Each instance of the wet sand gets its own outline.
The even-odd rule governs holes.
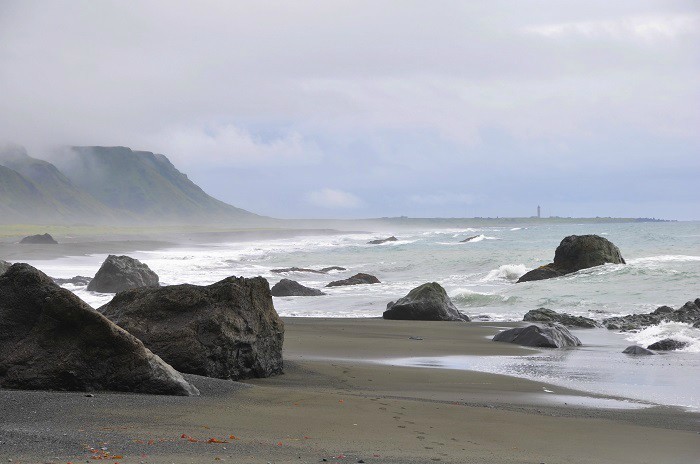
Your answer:
[[[389,366],[366,361],[383,357],[428,356],[463,354],[491,356],[520,354],[531,351],[507,344],[490,342],[486,337],[505,324],[404,322],[375,319],[312,319],[286,318],[285,375],[241,383],[188,376],[203,393],[200,397],[187,398],[126,394],[96,393],[92,398],[80,393],[0,391],[0,457],[18,462],[93,462],[90,457],[124,456],[107,462],[141,463],[264,462],[307,462],[427,463],[432,462],[469,463],[683,463],[694,462],[700,454],[700,415],[665,407],[631,410],[614,410],[561,406],[549,401],[542,389],[546,384],[496,375],[462,371]],[[577,392],[549,386],[558,395],[581,395]],[[229,443],[206,443],[212,438]]]

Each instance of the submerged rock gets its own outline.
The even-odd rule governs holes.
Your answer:
[[[573,235],[564,238],[556,249],[553,263],[545,265],[524,274],[517,282],[523,282],[553,278],[572,273],[584,269],[609,263],[618,264],[626,264],[618,247],[605,238],[595,235],[585,235],[579,236]]]
[[[92,280],[92,278],[84,276],[77,276],[70,278],[51,278],[54,282],[60,285],[67,284],[71,284],[79,286],[85,286],[89,284]]]
[[[22,244],[59,244],[50,234],[46,233],[45,234],[41,234],[24,237],[20,242]]]
[[[632,355],[654,355],[656,354],[652,351],[648,349],[641,346],[635,345],[633,345],[628,347],[621,353]]]
[[[531,310],[526,313],[522,321],[531,322],[555,322],[563,325],[567,327],[588,328],[597,328],[602,326],[601,324],[592,319],[580,316],[575,316],[564,313],[558,313],[552,310],[544,308],[538,308],[540,309]]]
[[[459,242],[461,243],[466,243],[470,242],[479,237],[479,235],[474,235],[476,236],[471,236],[464,239]]]
[[[469,321],[468,317],[458,311],[442,286],[435,282],[427,283],[413,289],[404,297],[395,302],[391,302],[387,305],[387,309],[383,314],[383,319],[400,320],[448,321]]]
[[[399,241],[398,240],[395,236],[393,236],[383,239],[372,240],[366,243],[369,244],[375,244],[373,245],[381,244],[389,242]]]
[[[287,273],[294,272],[305,273],[326,274],[331,271],[344,271],[347,269],[342,267],[336,266],[330,266],[318,270],[307,268],[303,268],[295,267],[275,269],[271,269],[270,272],[275,273]]]
[[[0,279],[0,384],[3,388],[83,391],[104,390],[179,395],[197,395],[198,391],[170,366],[144,346],[142,342],[97,312],[69,291],[58,286],[46,275],[27,264],[14,264]]]
[[[549,323],[543,326],[532,325],[522,328],[516,328],[503,331],[493,337],[493,341],[513,343],[524,346],[548,348],[556,348],[581,346],[580,340],[569,332],[567,328],[559,324],[553,323]]]
[[[651,350],[662,351],[668,351],[679,350],[684,348],[688,346],[688,343],[676,340],[670,338],[666,338],[650,345],[647,348]]]
[[[109,255],[100,268],[93,279],[88,284],[87,290],[105,293],[116,293],[124,290],[142,287],[155,287],[159,286],[159,276],[154,272],[145,264],[135,259],[128,256],[123,256]]]
[[[603,325],[610,330],[619,330],[624,331],[639,330],[645,327],[656,325],[662,322],[677,322],[691,324],[700,324],[700,298],[693,301],[688,301],[680,308],[676,310],[668,306],[661,306],[651,313],[643,314],[635,314],[619,317],[608,318],[603,320]]]
[[[282,279],[271,288],[271,294],[276,297],[293,296],[317,296],[326,295],[322,291],[302,285],[295,281],[288,279]]]
[[[12,264],[8,262],[1,260],[0,261],[0,275],[1,275],[6,271],[9,269]]]
[[[140,288],[118,293],[113,300],[99,309],[105,316],[143,341],[146,346],[180,371],[204,376],[235,380],[281,374],[283,369],[282,350],[284,335],[284,325],[274,308],[268,282],[263,277],[247,278],[230,277],[208,286],[199,286],[187,284],[152,288]]]
[[[359,273],[349,278],[331,282],[325,286],[327,287],[346,286],[351,285],[370,284],[374,284],[381,283],[376,277],[368,274],[363,273]]]

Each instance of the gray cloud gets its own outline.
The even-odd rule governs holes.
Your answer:
[[[128,4],[116,1],[55,2],[7,1],[0,4],[0,138],[26,145],[36,157],[61,144],[125,145],[167,154],[205,189],[234,204],[265,214],[284,216],[477,215],[530,215],[533,203],[549,201],[567,215],[633,215],[700,218],[695,201],[678,189],[648,188],[666,182],[682,184],[700,169],[700,52],[700,10],[694,1],[476,2],[264,2],[190,2],[150,1]],[[337,191],[362,200],[350,208],[319,208],[310,192]]]

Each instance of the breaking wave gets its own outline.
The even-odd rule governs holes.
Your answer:
[[[687,352],[700,352],[700,329],[696,328],[689,324],[674,322],[662,322],[660,324],[648,327],[639,332],[630,334],[626,339],[642,346],[646,347],[651,344],[664,339],[670,338],[678,341],[687,343],[689,345],[680,351]]]

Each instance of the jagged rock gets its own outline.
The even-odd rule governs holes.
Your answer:
[[[322,291],[312,288],[304,286],[297,282],[289,279],[282,279],[271,288],[271,294],[276,297],[293,296],[317,296],[326,295]]]
[[[139,288],[118,293],[113,300],[99,309],[105,316],[137,337],[150,349],[181,372],[233,380],[281,374],[283,369],[282,350],[284,335],[284,325],[274,308],[268,282],[263,277],[247,278],[230,277],[208,286],[199,286],[187,284],[152,288]]]
[[[584,269],[609,263],[618,264],[626,264],[617,246],[603,237],[595,235],[584,235],[580,236],[572,235],[563,239],[555,252],[554,262],[525,273],[517,282],[523,282],[553,278],[572,273]]]
[[[651,344],[647,347],[649,350],[664,351],[668,351],[679,350],[685,348],[689,343],[667,338]]]
[[[170,366],[144,346],[142,342],[97,312],[69,291],[58,286],[46,275],[27,264],[14,264],[0,279],[0,385],[4,388],[84,391],[103,390],[180,395],[197,395],[198,391]]]
[[[627,347],[623,352],[624,354],[635,355],[654,355],[656,354],[652,351],[641,346],[635,345],[634,345]]]
[[[559,324],[553,323],[549,323],[542,326],[532,325],[522,328],[516,328],[503,331],[493,337],[493,341],[506,342],[532,347],[555,348],[581,346],[580,340],[569,332],[567,328]]]
[[[469,321],[468,317],[458,311],[442,286],[435,282],[427,283],[413,289],[404,297],[395,302],[391,302],[387,305],[387,309],[383,314],[383,319],[400,320],[450,321]]]
[[[479,235],[474,235],[476,236],[471,236],[464,239],[459,242],[461,243],[467,243],[479,237]]]
[[[271,269],[270,272],[275,273],[286,273],[293,272],[322,274],[326,274],[331,271],[345,271],[346,269],[342,267],[336,266],[332,266],[330,267],[326,267],[319,270],[312,269],[308,268],[303,268],[295,267],[275,269]]]
[[[155,287],[159,286],[159,276],[154,272],[145,264],[128,256],[121,256],[109,255],[88,285],[87,290],[105,293],[116,293],[124,290],[142,287]]]
[[[54,282],[60,285],[67,284],[71,284],[79,286],[84,286],[88,285],[92,280],[92,278],[84,276],[77,276],[70,278],[51,278]]]
[[[44,234],[34,235],[25,237],[19,242],[22,244],[59,244],[50,234],[46,233]]]
[[[694,301],[689,301],[680,308],[676,310],[667,306],[661,306],[651,313],[645,314],[635,314],[619,317],[608,318],[603,320],[603,325],[610,330],[619,330],[624,331],[639,330],[645,327],[658,324],[662,322],[678,322],[690,324],[700,324],[700,297]]]
[[[347,279],[330,282],[326,287],[346,286],[350,285],[369,284],[374,284],[381,283],[376,277],[371,275],[362,273],[359,273]]]
[[[369,244],[375,244],[373,245],[381,244],[389,242],[399,241],[398,240],[395,236],[393,236],[383,239],[372,240],[366,243]]]
[[[558,313],[552,310],[544,308],[538,308],[540,309],[531,310],[525,314],[523,321],[530,322],[555,322],[563,325],[567,327],[586,328],[595,328],[602,327],[601,324],[592,319],[580,316],[575,316],[564,313]]]
[[[0,261],[0,275],[1,275],[6,271],[9,269],[12,264],[8,262],[1,260]]]

